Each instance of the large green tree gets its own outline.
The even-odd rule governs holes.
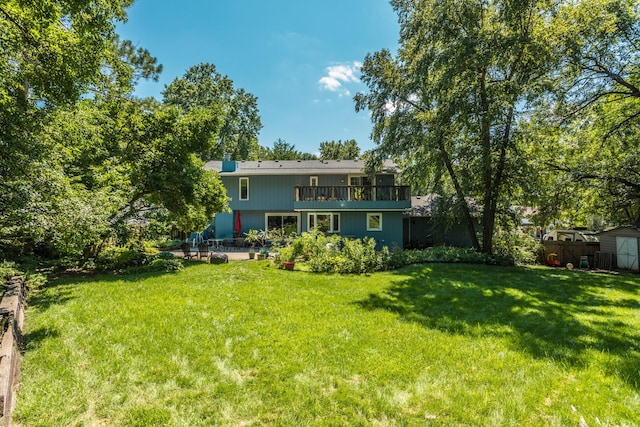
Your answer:
[[[565,4],[554,18],[553,35],[561,60],[554,81],[553,96],[543,100],[538,114],[535,118],[536,129],[543,137],[538,139],[545,143],[539,153],[540,169],[546,167],[552,173],[571,183],[575,192],[580,194],[584,211],[599,213],[613,223],[640,223],[640,91],[640,11],[636,0],[583,0]],[[544,138],[551,132],[556,134],[554,138]]]
[[[115,20],[125,20],[125,11],[132,1],[105,0],[98,2],[44,0],[40,2],[0,1],[0,198],[0,255],[14,255],[44,245],[63,254],[93,256],[107,237],[115,236],[132,221],[140,221],[147,211],[164,210],[185,230],[203,228],[217,211],[225,210],[225,193],[216,174],[203,169],[202,159],[217,144],[226,112],[217,105],[185,107],[132,98],[131,92],[138,78],[156,78],[161,69],[149,52],[117,37],[114,31]]]
[[[110,101],[86,100],[75,106],[56,112],[42,134],[41,141],[48,146],[51,156],[42,166],[61,171],[70,182],[75,196],[77,213],[70,213],[65,223],[91,222],[94,227],[84,227],[84,245],[78,245],[79,238],[75,238],[76,251],[86,248],[84,256],[94,256],[104,240],[117,234],[130,221],[140,221],[148,211],[165,209],[183,230],[203,229],[209,224],[213,216],[226,208],[225,192],[217,174],[203,169],[204,163],[200,158],[215,142],[222,123],[222,114],[215,108],[195,108],[185,111],[179,107],[161,104],[154,100],[114,99]],[[68,237],[54,227],[39,227],[44,239],[65,247]]]
[[[378,144],[378,154],[396,156],[415,183],[447,181],[441,188],[449,188],[454,192],[475,248],[491,253],[497,214],[502,206],[507,206],[508,191],[518,183],[523,165],[515,136],[528,101],[539,93],[549,66],[549,48],[546,40],[548,17],[554,13],[555,3],[550,1],[512,1],[490,0],[467,2],[451,0],[393,0],[391,4],[399,17],[401,46],[396,57],[386,50],[367,55],[362,68],[362,79],[370,91],[356,95],[356,110],[371,110],[373,125],[372,137]],[[482,212],[482,230],[475,229],[470,203],[474,199],[479,201]]]
[[[243,89],[235,89],[232,81],[229,77],[221,75],[213,64],[203,63],[190,68],[183,77],[176,79],[163,90],[164,103],[179,106],[187,111],[193,108],[202,107],[220,108],[225,119],[217,142],[202,160],[221,159],[224,154],[229,154],[235,159],[240,160],[253,159],[257,158],[258,148],[258,134],[262,126],[257,104],[257,98]]]
[[[9,246],[14,254],[27,237],[21,234],[28,227],[34,236],[42,223],[34,217],[44,218],[61,204],[57,197],[69,199],[70,191],[66,177],[49,167],[39,167],[51,154],[38,140],[42,128],[54,109],[73,105],[88,89],[104,87],[108,79],[105,70],[110,69],[110,78],[122,73],[112,64],[120,62],[117,39],[114,32],[116,21],[126,19],[125,10],[131,4],[131,0],[106,0],[98,2],[89,2],[77,0],[44,0],[36,2],[5,0],[0,3],[0,250]]]
[[[340,140],[336,141],[327,141],[321,142],[319,149],[320,151],[320,158],[324,160],[352,160],[357,159],[360,155],[360,149],[354,139],[344,141]]]
[[[259,146],[259,159],[264,160],[316,160],[318,157],[311,153],[301,152],[297,150],[294,144],[291,144],[280,138],[273,142],[273,148]]]

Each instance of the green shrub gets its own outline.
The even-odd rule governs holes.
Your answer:
[[[162,251],[155,254],[154,257],[157,259],[171,259],[175,258],[174,254],[170,252],[166,251]]]
[[[140,248],[130,248],[112,247],[104,250],[95,258],[94,265],[96,269],[105,271],[122,270],[131,267],[136,267],[143,266],[149,263],[149,256]],[[90,262],[89,264],[85,264],[85,268],[91,268]]]
[[[280,249],[280,257],[282,261],[294,259],[300,256],[305,260],[313,272],[352,273],[358,274],[399,268],[410,264],[434,262],[441,263],[469,263],[480,264],[513,265],[513,256],[509,253],[500,253],[492,255],[476,251],[471,248],[461,248],[449,246],[441,246],[418,250],[403,250],[397,246],[391,249],[385,246],[381,250],[376,251],[376,242],[374,238],[355,239],[343,238],[337,235],[326,235],[316,229],[302,234],[289,245]]]
[[[183,243],[183,240],[175,239],[161,239],[157,240],[152,242],[152,243],[154,247],[162,251],[163,251],[174,249],[179,249],[181,244]]]
[[[182,260],[175,258],[170,259],[164,258],[154,258],[147,264],[143,266],[136,266],[130,267],[125,270],[125,273],[130,274],[134,273],[153,272],[157,271],[160,272],[178,271],[183,269],[184,267]]]
[[[493,251],[497,258],[509,259],[518,264],[534,264],[538,258],[538,254],[545,249],[540,242],[533,236],[520,229],[505,231],[498,230],[494,237],[494,244]]]
[[[10,261],[3,260],[0,264],[0,280],[4,280],[14,276],[20,274],[20,272],[17,267],[17,266],[14,262]]]

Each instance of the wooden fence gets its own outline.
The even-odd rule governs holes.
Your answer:
[[[545,240],[543,242],[545,250],[544,253],[544,260],[546,260],[549,254],[556,254],[561,266],[565,266],[569,263],[572,263],[576,268],[580,268],[580,260],[582,256],[586,256],[590,267],[595,269],[595,253],[600,250],[600,242],[591,242],[555,241],[549,241]]]
[[[15,277],[5,282],[4,293],[0,302],[0,331],[2,335],[0,341],[0,426],[10,426],[12,413],[15,403],[15,394],[19,379],[21,357],[20,348],[22,340],[22,330],[24,319],[25,285],[23,277]]]

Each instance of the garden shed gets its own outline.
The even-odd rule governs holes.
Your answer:
[[[600,241],[600,252],[604,254],[611,254],[616,263],[617,268],[630,270],[640,272],[639,265],[638,255],[640,251],[640,227],[636,226],[621,226],[606,230],[598,234]]]

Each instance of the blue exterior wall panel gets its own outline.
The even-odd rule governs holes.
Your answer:
[[[220,177],[230,199],[229,206],[232,212],[217,214],[214,220],[216,238],[228,238],[234,236],[235,212],[241,211],[242,234],[252,229],[265,229],[265,213],[277,213],[299,215],[299,227],[301,232],[308,231],[308,211],[297,212],[293,209],[302,207],[295,200],[295,186],[310,186],[310,176],[318,176],[318,186],[341,186],[348,185],[348,175],[281,175],[249,176],[249,201],[239,201],[239,179],[243,175],[226,176],[222,173]],[[340,214],[340,234],[357,238],[372,237],[390,247],[394,244],[402,245],[403,235],[402,211],[410,205],[410,201],[399,202],[383,201],[361,201],[347,207],[342,207],[358,209],[353,211],[336,211],[340,206],[333,206],[332,202],[317,202],[314,212],[320,213],[335,212]],[[379,231],[367,231],[367,213],[381,213],[383,218],[383,229]],[[394,185],[394,176],[385,174],[376,176],[376,184],[389,186]],[[398,209],[398,211],[377,211],[385,208]]]

